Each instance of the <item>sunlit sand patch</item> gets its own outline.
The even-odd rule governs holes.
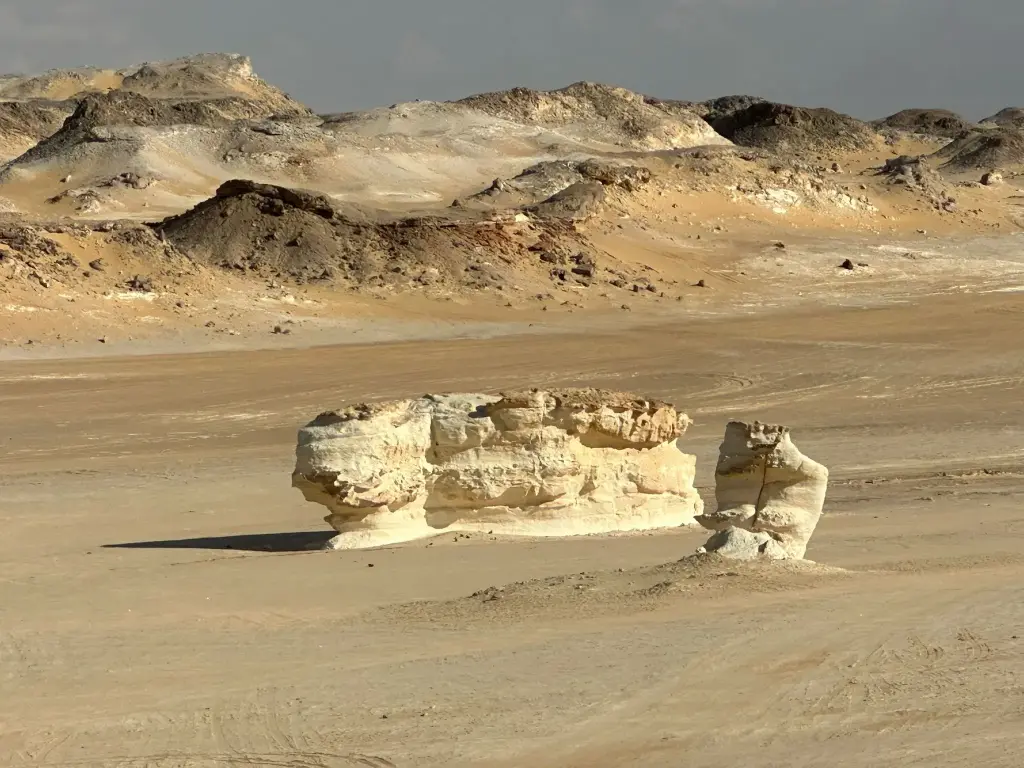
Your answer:
[[[31,374],[15,376],[0,377],[0,382],[10,383],[22,381],[76,380],[105,380],[107,376],[100,374],[78,373],[76,374]]]
[[[122,292],[106,294],[103,298],[125,301],[146,301],[151,302],[160,296],[156,292],[144,293],[130,291],[128,292]]]
[[[13,313],[24,313],[47,312],[53,312],[54,310],[46,308],[26,305],[6,304],[3,308],[5,311]]]
[[[207,423],[219,421],[236,422],[242,422],[259,420],[277,416],[275,412],[262,411],[253,413],[223,413],[191,412],[163,414],[162,419],[166,421],[187,421],[197,423]]]

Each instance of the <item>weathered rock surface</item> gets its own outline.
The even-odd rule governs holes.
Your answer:
[[[592,254],[597,248],[570,218],[587,215],[581,206],[572,214],[572,196],[562,196],[562,218],[553,203],[542,208],[549,215],[530,217],[518,212],[489,212],[452,208],[427,216],[395,217],[336,202],[318,193],[238,179],[224,182],[213,197],[184,212],[152,226],[159,236],[201,264],[277,280],[293,280],[299,283],[330,283],[361,291],[395,293],[414,292],[448,296],[453,290],[530,291],[593,289],[595,293],[626,282],[650,284],[655,273],[606,257],[597,260]],[[592,182],[601,191],[605,186]]]
[[[729,116],[755,105],[768,103],[766,99],[760,97],[745,95],[732,95],[728,96],[718,97],[703,102],[693,108],[711,125],[718,120]]]
[[[592,188],[598,185],[634,192],[642,188],[652,180],[652,173],[647,167],[590,159],[581,161],[573,160],[546,161],[529,166],[512,179],[496,179],[488,188],[469,197],[468,202],[478,202],[493,206],[517,207],[535,205],[548,201],[574,187],[578,190],[584,187]],[[603,198],[603,190],[595,193]]]
[[[431,536],[443,530],[492,532],[509,535],[562,536],[692,525],[704,506],[693,485],[695,457],[682,452],[676,443],[690,422],[672,406],[620,393],[583,389],[513,393],[498,397],[479,394],[428,395],[421,398],[326,412],[299,431],[294,485],[308,500],[328,507],[327,522],[339,532],[330,547],[340,549],[371,547]]]
[[[771,546],[762,552],[763,536],[755,542],[733,531],[723,539],[717,535],[708,542],[705,549],[729,556],[730,551],[746,557],[753,550],[759,556],[767,555],[777,560],[780,553],[789,559],[802,559],[821,514],[827,487],[828,469],[803,455],[791,441],[787,427],[756,423],[729,422],[716,469],[716,489],[717,511],[698,516],[697,521],[708,529],[721,532],[734,528],[757,534],[766,534],[779,545],[780,552]]]
[[[1018,107],[1007,107],[995,114],[982,120],[981,125],[993,125],[1007,127],[1020,127],[1024,126],[1024,108]]]
[[[935,137],[954,138],[964,131],[972,129],[972,124],[961,116],[948,110],[940,109],[922,109],[915,108],[903,110],[871,124],[876,128],[882,130],[887,129]]]
[[[945,179],[924,157],[904,155],[887,159],[878,174],[887,178],[887,183],[896,186],[902,186],[928,200],[935,209],[941,212],[954,213],[957,208],[955,199],[949,194]]]
[[[721,113],[710,122],[718,133],[736,144],[747,147],[755,147],[781,152],[857,151],[872,148],[878,137],[867,125],[852,117],[823,108],[806,108],[770,102],[754,102],[745,108]]]
[[[592,181],[575,183],[540,203],[525,210],[541,218],[579,220],[584,219],[595,213],[606,197],[605,187],[601,183]]]
[[[730,527],[715,533],[699,552],[718,554],[729,559],[748,560],[762,559],[775,560],[790,559],[788,554],[781,544],[777,541],[768,532],[753,532],[734,527]]]
[[[970,171],[980,169],[1003,169],[1024,165],[1024,128],[1008,124],[972,131],[965,131],[935,153],[934,157],[944,161],[944,168],[951,171]]]

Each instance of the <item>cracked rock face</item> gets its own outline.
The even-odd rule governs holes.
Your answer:
[[[716,487],[717,511],[698,516],[697,521],[706,528],[720,532],[733,528],[756,534],[767,534],[779,547],[767,546],[763,536],[754,541],[736,531],[726,537],[714,536],[706,546],[706,551],[717,551],[728,556],[730,551],[745,552],[777,559],[802,559],[822,511],[828,480],[828,469],[803,455],[792,442],[787,427],[755,423],[729,422],[716,469]]]
[[[704,506],[693,485],[695,457],[682,452],[676,444],[690,422],[670,405],[619,393],[576,389],[513,393],[498,397],[479,394],[452,394],[355,407],[322,414],[299,432],[293,485],[308,499],[329,509],[326,521],[339,533],[330,546],[336,549],[371,547],[430,536],[445,530],[540,536],[562,536],[692,525]]]

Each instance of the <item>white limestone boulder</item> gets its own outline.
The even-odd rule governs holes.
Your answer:
[[[693,525],[704,506],[693,484],[696,457],[682,452],[676,443],[690,423],[670,405],[619,393],[583,389],[523,392],[497,397],[480,394],[453,394],[354,407],[325,413],[299,431],[293,485],[309,500],[329,509],[326,520],[338,533],[330,547],[344,549],[370,547],[431,536],[443,531],[480,531],[514,535],[563,536]]]
[[[788,428],[758,423],[729,422],[716,469],[717,510],[698,516],[697,520],[703,527],[720,532],[732,528],[770,536],[789,559],[802,559],[821,515],[827,488],[828,469],[803,455],[791,441]],[[705,549],[712,551],[714,536]]]
[[[715,533],[699,551],[700,554],[707,553],[718,554],[729,559],[748,560],[764,559],[769,560],[779,560],[790,559],[786,549],[767,532],[753,532],[731,526]]]

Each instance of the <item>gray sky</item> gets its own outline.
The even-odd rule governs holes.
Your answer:
[[[947,107],[977,120],[1007,105],[1024,105],[1020,50],[1024,36],[1024,1],[1015,0],[0,0],[0,72],[30,72],[85,64],[115,67],[206,51],[231,51],[250,55],[259,74],[319,111],[342,111],[413,99],[447,99],[520,85],[552,89],[579,80],[609,82],[662,97],[700,100],[720,95],[746,93],[809,106],[829,106],[869,120],[908,106]]]

